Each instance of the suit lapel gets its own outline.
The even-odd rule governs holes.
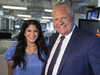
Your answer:
[[[72,51],[75,44],[79,36],[78,31],[79,33],[79,28],[75,27],[75,28],[71,37],[65,51],[61,62],[59,67],[57,75],[61,75],[60,74],[63,68],[65,63],[66,63],[69,56],[71,52]]]
[[[51,51],[56,40],[59,34],[57,32],[56,35],[55,33],[51,39],[49,44],[50,44],[48,48],[48,54],[47,59],[49,56]]]

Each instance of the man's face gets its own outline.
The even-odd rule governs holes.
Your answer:
[[[64,35],[64,36],[69,34],[71,31],[74,25],[74,14],[71,15],[68,10],[64,7],[59,7],[61,8],[56,8],[54,9],[52,14],[54,25],[54,27],[57,31],[58,32],[63,35]]]

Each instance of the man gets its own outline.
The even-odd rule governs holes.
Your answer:
[[[48,50],[47,60],[42,72],[42,75],[100,75],[100,39],[95,35],[91,33],[81,29],[77,27],[74,23],[74,15],[72,9],[70,7],[63,3],[59,3],[53,8],[52,15],[54,24],[54,28],[56,29],[58,33],[53,34],[51,37],[49,45]],[[60,51],[59,53],[55,54],[59,48],[57,48],[58,43],[59,45],[60,40],[60,36],[65,36],[65,38],[64,38],[61,46]],[[58,54],[57,58],[55,58],[57,54]],[[54,64],[55,59],[56,61]],[[52,66],[53,64],[53,68]]]

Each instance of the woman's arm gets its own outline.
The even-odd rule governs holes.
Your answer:
[[[12,69],[13,64],[13,60],[9,60],[7,61],[8,71],[8,75],[12,75],[13,71],[13,67]]]

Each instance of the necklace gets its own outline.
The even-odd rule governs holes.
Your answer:
[[[31,62],[31,55],[35,53],[36,49],[32,52],[34,53],[29,54],[29,56],[30,54],[29,59],[30,57],[29,62]]]

